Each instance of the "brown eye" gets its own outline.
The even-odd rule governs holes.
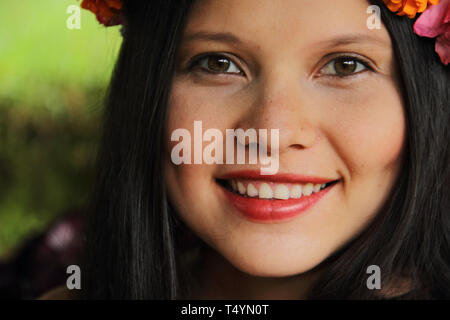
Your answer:
[[[327,75],[334,75],[342,77],[350,76],[363,71],[369,69],[366,64],[357,59],[353,57],[342,57],[334,59],[330,62],[323,68],[322,67],[321,73]]]
[[[222,57],[214,56],[213,57],[209,57],[208,62],[208,68],[213,71],[218,72],[225,72],[229,69],[230,65],[230,61],[227,59]]]
[[[357,68],[357,62],[353,60],[343,59],[339,59],[334,61],[334,67],[337,73],[343,75],[348,75],[354,73]]]
[[[218,55],[212,55],[201,58],[199,61],[199,65],[204,69],[212,73],[227,73],[240,74],[243,72],[236,65],[232,60],[224,56]]]

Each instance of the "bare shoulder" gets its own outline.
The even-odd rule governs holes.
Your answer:
[[[76,290],[70,290],[65,286],[61,286],[51,290],[40,297],[39,296],[38,300],[76,300],[77,298],[77,294],[73,291],[78,291]]]

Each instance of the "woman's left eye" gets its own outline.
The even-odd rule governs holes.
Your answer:
[[[357,58],[353,57],[339,57],[334,59],[325,65],[320,71],[320,75],[327,75],[343,77],[347,77],[371,69],[368,64]]]
[[[237,74],[241,74],[243,73],[241,69],[229,58],[225,56],[216,54],[211,54],[213,55],[204,56],[198,59],[196,63],[203,69],[208,72],[218,74],[216,73]]]

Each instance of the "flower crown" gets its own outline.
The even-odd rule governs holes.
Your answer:
[[[96,15],[97,20],[102,24],[108,27],[109,26],[119,25],[123,23],[122,13],[123,1],[121,0],[83,0],[81,4],[81,8],[88,10],[92,12]]]
[[[412,19],[418,13],[422,13],[418,19],[414,22],[414,32],[419,36],[431,38],[436,38],[435,49],[439,56],[443,64],[447,65],[450,61],[450,0],[383,0],[389,10],[401,16],[405,15]],[[123,24],[122,10],[123,4],[123,0],[82,0],[81,7],[94,13],[100,23],[106,26],[111,26]]]

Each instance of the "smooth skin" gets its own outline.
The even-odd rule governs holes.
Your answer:
[[[320,263],[365,230],[389,196],[401,168],[406,125],[402,99],[397,78],[395,59],[389,34],[384,26],[378,30],[369,30],[366,23],[369,16],[366,12],[369,3],[363,0],[342,0],[338,3],[322,0],[226,0],[201,0],[196,2],[190,14],[178,55],[168,112],[166,174],[169,198],[180,217],[194,233],[211,248],[203,256],[203,269],[193,298],[302,299],[320,274]],[[174,165],[170,159],[170,151],[176,143],[169,140],[174,129],[185,128],[193,134],[193,122],[202,119],[204,132],[207,128],[217,128],[225,134],[225,129],[280,129],[280,173],[294,173],[342,180],[322,200],[302,214],[286,222],[264,224],[249,221],[240,215],[224,196],[216,179],[224,174],[243,169],[259,170],[259,165]]]

